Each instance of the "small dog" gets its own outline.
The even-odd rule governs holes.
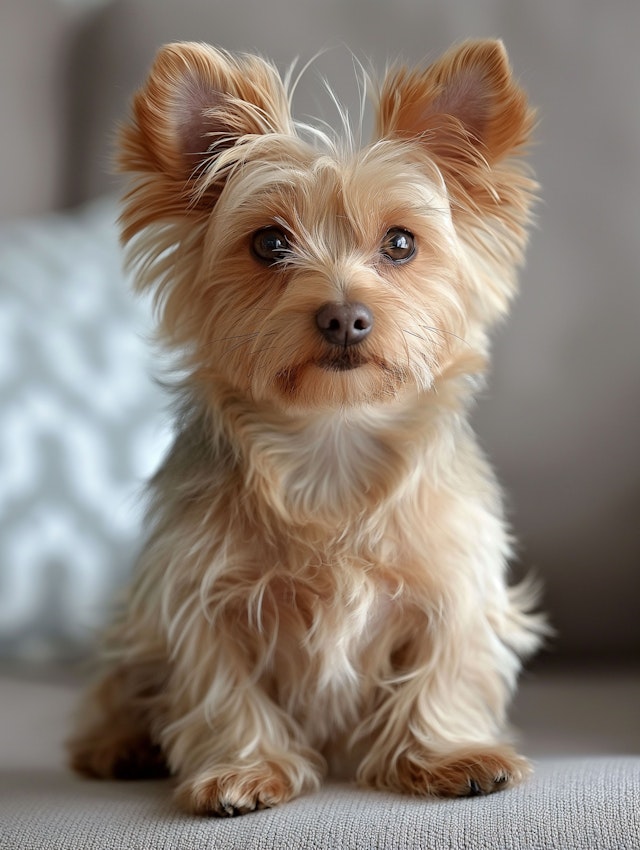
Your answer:
[[[154,290],[161,338],[180,357],[179,407],[175,443],[151,484],[150,534],[123,612],[108,636],[108,669],[81,706],[69,753],[75,770],[94,777],[176,776],[180,804],[193,813],[232,815],[279,804],[318,787],[327,770],[353,775],[365,786],[416,795],[463,796],[489,793],[521,781],[530,767],[500,736],[521,658],[537,648],[545,628],[529,584],[507,587],[506,572],[511,546],[497,485],[468,424],[468,409],[487,363],[489,329],[506,313],[523,253],[535,186],[522,159],[535,120],[499,41],[468,41],[454,48],[425,70],[391,69],[377,91],[375,139],[366,147],[292,121],[289,85],[270,64],[252,55],[233,56],[202,44],[180,43],[163,47],[120,135],[119,164],[132,178],[120,223],[141,290]]]

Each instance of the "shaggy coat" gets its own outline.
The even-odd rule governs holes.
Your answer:
[[[508,587],[506,575],[511,548],[498,486],[468,424],[469,408],[487,365],[489,329],[507,312],[524,248],[534,185],[521,159],[535,120],[499,42],[481,41],[458,45],[425,70],[390,69],[378,90],[375,140],[362,148],[291,120],[290,87],[270,64],[254,56],[235,57],[202,44],[173,44],[162,49],[121,133],[119,167],[132,177],[120,222],[139,290],[155,292],[160,340],[180,357],[175,445],[151,483],[150,529],[125,606],[107,638],[107,670],[83,702],[70,748],[73,767],[95,777],[174,774],[179,801],[193,813],[234,814],[277,804],[316,787],[327,770],[354,775],[364,785],[417,795],[485,794],[521,780],[529,766],[502,738],[506,707],[523,657],[535,650],[544,629],[529,586]]]

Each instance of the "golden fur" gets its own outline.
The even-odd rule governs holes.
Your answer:
[[[487,362],[489,329],[506,312],[523,252],[534,185],[521,161],[534,116],[512,75],[501,42],[479,41],[456,46],[427,70],[390,69],[378,92],[376,138],[362,150],[319,131],[305,134],[291,119],[287,89],[274,67],[257,57],[230,55],[202,44],[172,44],[161,50],[121,135],[119,166],[132,176],[121,225],[140,290],[154,290],[161,340],[179,356],[181,379],[175,443],[151,485],[150,533],[123,612],[108,636],[107,671],[83,703],[70,749],[73,767],[98,777],[175,774],[179,801],[191,812],[231,815],[279,803],[318,786],[327,768],[354,774],[365,785],[418,795],[462,795],[491,792],[522,779],[529,767],[500,737],[521,657],[535,650],[544,629],[528,587],[509,588],[505,579],[510,547],[498,486],[468,424],[468,409]],[[366,304],[374,324],[359,344],[330,344],[314,318],[323,304]],[[394,227],[413,235],[416,252],[398,263],[380,248]],[[264,263],[251,247],[262,228],[275,228],[286,248]]]

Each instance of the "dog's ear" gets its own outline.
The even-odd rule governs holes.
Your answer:
[[[535,113],[528,105],[526,96],[513,77],[504,47],[500,41],[468,41],[448,51],[436,63],[422,71],[393,70],[387,75],[380,92],[377,131],[379,139],[408,142],[407,153],[414,156],[432,179],[439,173],[445,184],[456,229],[470,257],[470,283],[476,290],[475,308],[479,319],[486,325],[505,313],[516,286],[516,268],[522,260],[531,208],[537,186],[519,155],[524,153],[534,125]]]
[[[534,121],[534,112],[528,106],[526,96],[513,78],[505,49],[499,40],[466,41],[451,49],[424,71],[409,71],[403,68],[390,71],[383,83],[380,94],[377,128],[378,138],[394,138],[417,141],[425,152],[436,162],[453,197],[466,193],[475,206],[495,195],[488,172],[506,158],[520,151],[529,139]]]
[[[284,86],[275,68],[256,56],[232,56],[204,44],[186,42],[167,45],[160,50],[145,83],[133,98],[131,119],[121,130],[117,163],[121,171],[137,175],[146,185],[155,203],[168,205],[174,212],[192,209],[202,202],[211,207],[212,198],[198,196],[197,183],[207,166],[247,135],[292,132],[288,100]]]

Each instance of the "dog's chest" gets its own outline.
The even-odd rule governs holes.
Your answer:
[[[344,416],[335,414],[317,418],[302,429],[291,432],[270,431],[262,436],[258,447],[270,480],[275,483],[290,516],[294,518],[315,518],[334,522],[336,532],[341,532],[340,521],[346,521],[366,510],[372,510],[396,484],[400,465],[397,449],[382,436],[382,428],[374,419],[363,416],[358,420],[347,420]]]
[[[339,732],[353,728],[375,689],[393,674],[393,654],[396,644],[401,643],[406,620],[401,599],[395,598],[389,584],[384,579],[362,572],[363,565],[353,563],[351,576],[335,575],[347,565],[321,564],[314,581],[290,585],[292,591],[278,601],[280,608],[275,652],[269,680],[276,700],[306,731],[314,741],[323,742]]]
[[[402,482],[411,480],[404,455],[389,437],[389,415],[360,415],[357,419],[328,414],[294,433],[265,431],[254,445],[261,455],[260,468],[268,485],[256,493],[256,498],[272,498],[273,531],[277,530],[269,590],[264,596],[264,605],[274,609],[263,621],[273,625],[273,633],[266,635],[265,652],[270,653],[266,683],[276,701],[318,742],[355,726],[373,695],[394,679],[394,651],[407,640],[407,604],[402,589],[408,581],[402,573],[415,554],[407,549],[402,506],[408,492]]]

